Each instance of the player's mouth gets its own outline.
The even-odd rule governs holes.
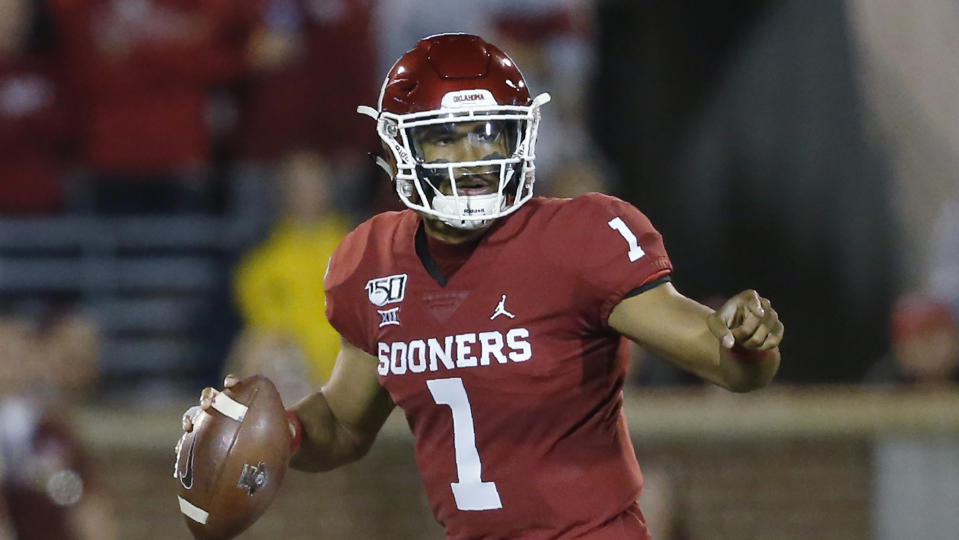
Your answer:
[[[494,193],[498,190],[499,180],[498,175],[488,174],[467,174],[457,178],[456,182],[457,194],[463,196],[473,196]]]

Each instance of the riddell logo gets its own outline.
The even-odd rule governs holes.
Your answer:
[[[395,144],[394,147],[396,151],[399,156],[400,160],[404,162],[409,161],[409,155],[403,147],[398,144]]]

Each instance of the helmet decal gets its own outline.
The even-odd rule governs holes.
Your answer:
[[[482,89],[473,89],[469,90],[461,90],[449,92],[442,97],[441,104],[441,108],[457,108],[474,105],[482,105],[493,106],[497,105],[494,97],[488,90]]]

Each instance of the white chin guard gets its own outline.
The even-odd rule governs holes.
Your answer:
[[[432,208],[441,213],[476,217],[489,215],[492,219],[472,219],[438,218],[444,223],[454,228],[466,230],[477,230],[486,227],[506,206],[506,197],[496,193],[468,196],[450,196],[439,194],[435,195],[432,202]]]

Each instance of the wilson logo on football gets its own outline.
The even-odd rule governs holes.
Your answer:
[[[366,287],[369,299],[374,306],[383,306],[387,304],[400,302],[404,299],[407,280],[407,274],[401,274],[373,279],[367,282]]]

